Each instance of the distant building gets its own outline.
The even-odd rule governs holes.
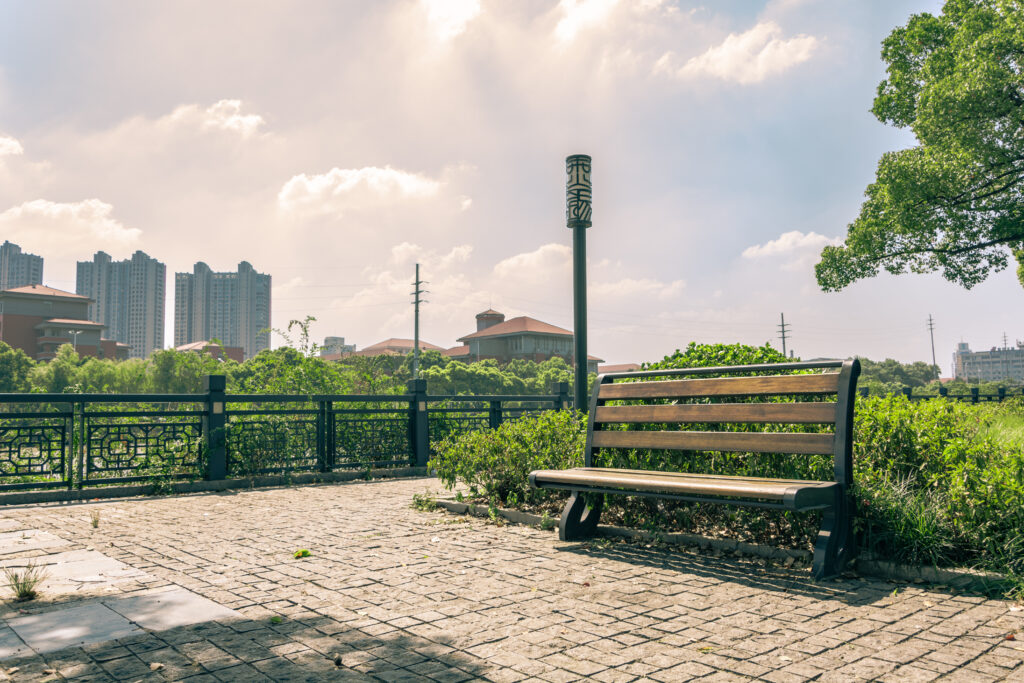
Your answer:
[[[175,277],[175,299],[174,342],[176,347],[213,338],[220,339],[226,347],[242,347],[246,359],[270,347],[271,303],[271,275],[258,273],[248,262],[239,263],[237,272],[214,273],[204,262],[195,263],[193,273],[177,273]]]
[[[0,248],[0,290],[11,289],[28,285],[42,284],[43,264],[43,257],[22,252],[19,246],[8,241],[4,241]]]
[[[0,339],[12,347],[20,349],[35,360],[48,360],[53,358],[61,344],[71,344],[80,355],[98,357],[105,355],[102,337],[103,325],[89,320],[87,316],[91,298],[39,285],[29,285],[0,291]],[[113,346],[107,345],[107,352],[117,353],[116,341]]]
[[[324,343],[320,349],[320,356],[338,356],[356,351],[356,344],[345,344],[345,337],[329,336],[325,338]]]
[[[391,338],[367,347],[361,350],[347,353],[345,355],[367,356],[386,355],[406,355],[413,352],[414,348],[414,339]],[[445,351],[442,347],[426,342],[421,339],[419,345],[421,351],[430,350]]]
[[[468,353],[457,346],[447,352],[451,357],[474,361],[492,357],[500,363],[506,363],[514,359],[523,359],[540,362],[556,356],[573,364],[573,332],[526,316],[517,317],[506,321],[503,313],[489,309],[476,316],[477,331],[456,340],[468,347]],[[603,360],[590,355],[587,360],[588,372],[597,372],[597,365]]]
[[[175,351],[182,352],[191,352],[199,354],[206,354],[218,359],[225,358],[241,363],[244,359],[244,350],[240,347],[222,346],[210,341],[199,341],[175,347]]]
[[[954,378],[967,381],[1001,381],[1024,382],[1024,342],[1016,341],[1016,347],[993,348],[988,351],[972,352],[966,342],[959,343],[953,356]]]
[[[93,300],[89,308],[89,319],[105,325],[108,338],[129,346],[131,357],[146,358],[155,350],[163,349],[164,343],[166,265],[137,250],[130,259],[114,262],[106,252],[98,251],[92,261],[77,262],[76,292]]]
[[[616,364],[598,365],[598,374],[603,374],[638,371],[641,369],[639,363],[626,363],[624,364]]]

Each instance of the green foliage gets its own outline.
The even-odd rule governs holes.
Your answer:
[[[865,399],[858,405],[854,456],[859,504],[859,522],[866,547],[883,556],[906,562],[975,566],[1024,575],[1024,488],[1024,452],[1013,435],[1003,437],[992,427],[1000,421],[1019,425],[1024,423],[1024,410],[1018,402],[984,406],[975,406],[939,399],[911,403],[901,396]]]
[[[451,361],[443,365],[439,363],[425,368],[421,365],[420,378],[427,380],[431,394],[442,395],[547,394],[553,392],[557,382],[573,383],[573,369],[562,358],[554,357],[539,363],[518,358],[501,367],[493,358],[471,363]]]
[[[413,499],[412,508],[422,511],[430,511],[435,510],[438,506],[435,498],[429,493],[426,492],[422,493],[413,494]]]
[[[0,342],[0,393],[9,393],[26,392],[30,390],[29,374],[35,363],[22,350],[13,348],[4,342]]]
[[[298,549],[293,554],[293,559],[300,559],[310,557],[312,553],[307,549]]]
[[[786,362],[791,360],[767,343],[760,348],[742,344],[700,344],[691,341],[685,351],[677,350],[660,361],[641,363],[642,370],[684,369],[689,368]]]
[[[912,130],[920,144],[914,148],[884,154],[879,162],[875,182],[868,186],[859,217],[850,225],[844,245],[825,247],[815,270],[819,285],[826,291],[839,290],[859,279],[876,275],[881,267],[891,273],[940,271],[945,278],[969,289],[1008,264],[1009,250],[1024,248],[1024,204],[1020,203],[1024,174],[1024,63],[1021,48],[1024,43],[1024,4],[1019,0],[948,0],[938,17],[925,13],[912,16],[906,25],[895,29],[883,42],[882,57],[888,63],[886,80],[880,83],[872,112],[881,122]]]
[[[8,586],[14,594],[16,601],[20,602],[34,599],[38,596],[37,585],[47,578],[47,571],[41,566],[37,565],[31,559],[24,568],[4,567],[3,571]]]
[[[449,436],[440,443],[428,466],[436,471],[437,475],[449,489],[460,482],[469,486],[472,495],[483,495],[489,500],[507,504],[511,499],[519,503],[534,503],[549,499],[553,495],[550,491],[530,489],[527,478],[530,471],[541,469],[563,469],[581,465],[586,433],[585,415],[576,411],[549,411],[503,423],[496,429]]]

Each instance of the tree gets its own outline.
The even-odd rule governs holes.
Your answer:
[[[0,342],[0,392],[7,393],[15,393],[26,392],[30,390],[29,374],[34,365],[34,361],[20,349],[13,348],[4,342]]]
[[[868,186],[860,214],[850,226],[844,245],[825,247],[814,272],[823,291],[837,291],[860,279],[873,276],[882,268],[891,273],[939,271],[948,280],[969,288],[1007,266],[1011,251],[1024,267],[1024,0],[947,0],[940,15],[917,14],[882,41],[882,58],[888,63],[886,79],[880,83],[872,111],[881,122],[912,130],[920,144],[912,148],[884,154],[878,164],[875,182]]]

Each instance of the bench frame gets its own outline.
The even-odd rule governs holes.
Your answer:
[[[853,482],[852,441],[854,406],[860,366],[858,360],[805,362],[630,372],[599,375],[590,400],[584,467],[563,471],[534,471],[528,477],[533,488],[567,489],[572,492],[560,518],[559,536],[562,541],[580,540],[595,534],[606,494],[645,496],[673,500],[799,511],[823,510],[823,517],[815,545],[812,573],[816,581],[838,576],[857,550],[853,527],[854,507],[851,491]],[[634,482],[652,473],[608,468],[594,468],[595,431],[601,431],[604,423],[596,420],[600,406],[620,398],[602,396],[602,390],[620,379],[694,379],[711,375],[719,377],[740,373],[828,369],[838,368],[837,389],[821,392],[760,392],[759,395],[832,394],[836,396],[834,418],[817,423],[834,425],[831,450],[834,473],[833,482],[765,480],[719,475],[687,475],[672,473],[667,476],[685,484],[713,481],[716,486],[734,489],[710,495],[639,489],[607,480],[611,471],[624,478],[634,477]],[[781,484],[793,483],[772,501],[743,490],[743,484],[750,486],[752,482],[772,483],[777,495]],[[669,420],[639,419],[633,423],[661,424]],[[766,380],[793,375],[763,376]],[[702,394],[686,394],[692,398],[701,398]],[[761,418],[747,423],[769,422]],[[742,432],[755,437],[758,432]],[[784,404],[746,404],[751,405],[788,405]]]

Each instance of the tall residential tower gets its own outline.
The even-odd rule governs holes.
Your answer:
[[[174,345],[179,346],[195,342],[217,339],[225,346],[242,347],[246,358],[251,358],[270,345],[271,275],[257,273],[248,261],[239,263],[237,272],[214,273],[204,262],[196,263],[192,273],[175,273],[175,296]]]
[[[109,255],[101,251],[95,254],[92,262],[77,262],[76,293],[91,298],[95,302],[89,306],[89,319],[106,326],[108,338],[130,345],[130,357],[143,358],[164,347],[165,292],[166,266],[138,250],[129,260],[113,261]]]
[[[11,289],[35,284],[42,285],[43,257],[22,252],[19,246],[8,241],[4,241],[0,248],[0,290]]]

